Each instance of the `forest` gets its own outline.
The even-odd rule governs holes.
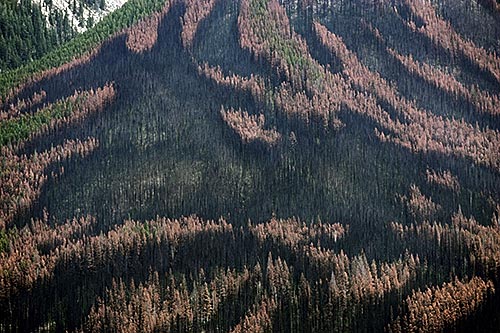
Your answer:
[[[1,0],[0,5],[0,70],[13,69],[32,60],[37,59],[73,37],[74,33],[66,16],[56,9],[50,8],[50,13],[48,21],[52,24],[48,25],[42,13],[40,6],[28,0],[13,1],[9,0]]]
[[[0,332],[390,332],[500,332],[500,2],[496,0],[131,0],[84,33],[59,38],[59,32],[30,25],[48,44],[24,35],[21,44],[5,37],[23,25],[4,18],[15,3],[0,4],[0,95]],[[33,23],[42,19],[35,5],[21,16]],[[20,57],[26,48],[34,48],[31,57]],[[100,1],[86,0],[86,4],[99,6]]]

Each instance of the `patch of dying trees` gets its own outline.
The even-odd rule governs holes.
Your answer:
[[[227,125],[235,131],[244,143],[248,143],[256,141],[260,141],[270,146],[276,145],[281,138],[281,134],[274,129],[268,130],[264,129],[265,123],[265,117],[263,114],[257,115],[250,115],[245,111],[240,110],[236,111],[232,109],[226,110],[222,107],[220,112],[223,120]]]
[[[485,226],[458,212],[449,223],[431,222],[442,208],[413,185],[404,201],[416,222],[411,224],[391,223],[388,228],[408,251],[388,254],[393,259],[373,259],[362,250],[357,253],[341,249],[350,242],[349,226],[341,223],[304,222],[297,218],[277,219],[235,227],[223,219],[212,221],[192,216],[175,219],[159,218],[148,221],[125,220],[122,224],[105,228],[92,216],[71,219],[62,224],[49,220],[48,214],[21,227],[0,252],[0,309],[7,314],[7,307],[17,303],[17,297],[43,288],[62,281],[70,281],[87,291],[85,283],[99,283],[104,291],[82,317],[81,331],[151,332],[158,331],[213,331],[246,332],[295,331],[369,330],[363,323],[355,326],[365,314],[378,310],[387,321],[391,307],[406,298],[404,309],[389,327],[393,331],[415,331],[421,326],[440,331],[473,314],[493,291],[492,282],[479,277],[443,283],[435,277],[445,261],[452,276],[456,265],[446,255],[451,253],[482,276],[496,274],[500,265],[499,208],[493,217],[491,226]],[[285,82],[269,93],[261,76],[224,75],[220,67],[198,66],[198,72],[220,85],[251,93],[257,99],[265,101],[269,94],[277,107],[287,114],[300,116],[309,121],[313,116],[339,127],[335,114],[343,105],[353,112],[368,116],[386,133],[378,132],[379,137],[414,151],[430,151],[470,158],[477,163],[499,169],[497,131],[483,131],[462,121],[444,119],[417,108],[414,103],[403,98],[392,84],[363,65],[338,37],[317,23],[313,26],[321,41],[344,64],[343,74],[333,74],[311,56],[304,41],[292,30],[286,13],[277,1],[242,0],[238,24],[241,45],[257,58],[267,59]],[[19,212],[29,208],[46,180],[45,170],[52,164],[76,155],[85,156],[97,148],[97,141],[91,137],[86,142],[70,141],[45,152],[19,156],[8,147],[2,151],[0,179],[0,219],[3,232]],[[222,119],[246,142],[261,141],[274,146],[280,139],[280,133],[265,128],[265,116],[221,108]],[[68,99],[77,110],[41,129],[44,133],[103,109],[115,96],[113,85],[76,94]],[[198,25],[213,9],[214,1],[186,1],[182,38],[185,47],[191,47]],[[134,52],[145,52],[155,44],[160,16],[152,16],[128,31],[127,46]],[[439,172],[428,170],[426,176],[429,183],[457,192],[461,188],[458,179],[448,171]],[[440,286],[410,293],[414,283],[428,283],[437,281]],[[394,108],[395,115],[381,108],[377,100],[383,100]],[[6,117],[24,117],[14,112]],[[28,299],[30,303],[42,300]]]
[[[213,278],[209,281],[202,269],[197,275],[197,284],[190,290],[184,277],[180,278],[168,273],[161,277],[158,272],[152,273],[148,281],[137,285],[133,282],[129,285],[122,280],[114,281],[111,288],[107,289],[105,297],[98,300],[91,310],[85,321],[83,331],[89,332],[104,331],[114,331],[127,333],[138,332],[179,331],[182,327],[194,329],[214,319],[220,305],[237,297],[252,277],[252,272],[245,268],[241,272],[231,269],[216,269]]]
[[[172,4],[172,0],[167,0],[162,10],[158,12],[156,12],[140,21],[132,27],[126,30],[126,46],[131,51],[139,54],[151,50],[156,43],[158,36],[158,28],[163,19],[168,13]]]
[[[35,283],[51,277],[58,262],[61,259],[59,250],[70,244],[77,242],[85,235],[90,233],[94,229],[96,222],[95,218],[88,216],[73,219],[56,227],[49,227],[49,215],[45,211],[42,219],[35,219],[28,225],[22,228],[15,237],[11,239],[5,251],[0,254],[0,299],[5,302],[14,297],[20,292],[29,290],[33,287]]]
[[[21,114],[16,117],[4,120],[0,124],[0,145],[8,145],[16,152],[27,143],[35,138],[61,127],[63,125],[68,125],[72,123],[77,123],[90,114],[101,111],[115,99],[115,90],[113,84],[107,84],[101,88],[84,91],[76,91],[73,95],[42,107],[32,113],[28,112]]]
[[[29,156],[16,153],[23,145],[37,137],[61,126],[80,121],[91,113],[103,110],[115,97],[115,89],[111,83],[100,88],[82,92],[77,92],[64,100],[36,111],[47,114],[47,122],[40,125],[39,121],[35,120],[35,125],[31,126],[33,132],[28,133],[27,137],[18,142],[1,147],[0,170],[1,185],[0,192],[0,228],[4,228],[9,225],[17,214],[28,209],[38,197],[43,185],[49,178],[45,171],[51,164],[70,159],[73,155],[83,157],[87,156],[98,147],[98,141],[94,138],[89,138],[85,141],[75,140],[68,140],[63,144],[40,153],[36,152]],[[14,127],[18,121],[30,122],[37,113],[33,114],[23,114],[16,118],[2,121],[2,131],[9,122],[13,122]],[[51,118],[51,109],[57,109],[57,117]]]
[[[195,35],[198,29],[198,26],[202,20],[206,18],[211,12],[216,4],[217,0],[184,0],[185,6],[185,13],[183,17],[182,24],[182,28],[181,37],[183,44],[185,48],[191,48],[194,40]]]
[[[45,173],[46,168],[53,163],[59,162],[70,158],[74,155],[84,157],[97,148],[98,144],[97,140],[89,137],[86,141],[74,140],[67,141],[62,145],[54,147],[47,151],[40,153],[36,153],[30,156],[23,155],[19,156],[14,153],[12,149],[5,147],[1,147],[0,168],[1,166],[0,181],[2,185],[0,188],[0,229],[3,229],[10,224],[16,215],[23,211],[27,210],[38,197],[48,177]]]
[[[112,287],[107,290],[105,298],[100,298],[92,309],[85,322],[83,331],[112,330],[123,332],[154,332],[160,330],[200,330],[213,322],[217,323],[221,316],[228,316],[230,312],[237,312],[238,308],[234,303],[239,302],[248,288],[255,288],[257,283],[262,286],[269,285],[269,292],[265,291],[262,295],[257,294],[256,303],[229,332],[265,332],[273,328],[273,315],[278,310],[280,297],[287,296],[283,293],[291,288],[290,272],[286,263],[279,258],[274,261],[271,256],[265,269],[258,264],[251,270],[244,267],[242,271],[231,269],[216,268],[208,277],[203,270],[198,271],[193,285],[188,284],[185,276],[175,276],[171,274],[159,275],[156,271],[152,273],[147,281],[136,286],[134,282],[127,284],[121,280],[113,282]],[[220,325],[216,329],[223,329]]]
[[[276,104],[288,114],[301,114],[308,120],[310,115],[319,113],[324,120],[329,119],[331,110],[338,110],[340,105],[345,104],[350,110],[369,116],[384,130],[376,129],[377,136],[383,141],[390,141],[413,151],[435,152],[469,158],[478,164],[486,165],[500,171],[500,153],[497,148],[500,144],[500,134],[496,131],[488,129],[484,131],[463,121],[445,119],[420,109],[413,103],[400,96],[396,88],[390,84],[377,73],[372,72],[360,62],[354,53],[347,49],[341,38],[330,32],[323,26],[316,22],[314,28],[322,43],[343,62],[346,79],[337,74],[332,74],[311,57],[304,41],[291,30],[287,15],[282,7],[275,1],[242,1],[238,23],[241,47],[249,49],[256,57],[266,58],[284,74],[288,82],[282,84],[275,98]],[[379,106],[373,94],[393,106],[401,120],[395,119]],[[366,92],[356,92],[354,87],[359,87]]]
[[[75,91],[74,94],[54,105],[49,105],[37,112],[44,112],[49,109],[60,107],[66,110],[62,117],[56,117],[46,124],[36,130],[26,141],[30,141],[50,131],[56,130],[62,126],[67,126],[81,121],[93,113],[101,112],[115,100],[116,94],[116,90],[113,83],[108,83],[102,87],[85,91]],[[21,145],[25,142],[24,140]]]
[[[293,248],[301,244],[304,245],[313,242],[317,242],[322,240],[323,244],[331,242],[335,243],[345,235],[350,226],[344,226],[339,223],[326,223],[318,222],[308,225],[296,218],[292,218],[284,220],[273,218],[269,221],[261,224],[257,224],[250,229],[259,241],[263,242],[267,239],[271,239],[287,246]]]
[[[429,220],[419,223],[415,223],[403,226],[402,224],[393,222],[390,226],[392,230],[399,240],[410,246],[426,256],[436,256],[436,249],[441,249],[444,254],[449,253],[457,254],[466,258],[469,266],[473,271],[483,274],[497,277],[500,266],[500,229],[497,220],[498,209],[493,216],[491,226],[484,226],[479,223],[472,217],[466,218],[460,210],[451,217],[451,224],[436,222]],[[435,262],[437,258],[429,258],[429,262]]]
[[[129,220],[105,233],[98,233],[95,219],[89,216],[71,220],[63,224],[50,224],[48,214],[41,220],[34,220],[19,231],[19,236],[11,239],[5,252],[0,253],[0,296],[6,303],[20,293],[44,282],[50,283],[56,271],[69,275],[93,273],[104,278],[113,272],[113,282],[102,297],[97,300],[83,322],[82,331],[91,331],[107,329],[128,332],[153,331],[161,329],[176,330],[188,327],[197,330],[218,323],[228,326],[228,318],[236,319],[239,307],[250,310],[238,313],[241,317],[231,331],[259,331],[279,327],[288,321],[290,306],[298,307],[302,311],[311,306],[325,308],[310,321],[317,321],[321,318],[335,318],[341,313],[356,313],[365,302],[382,303],[387,293],[401,290],[413,277],[420,264],[418,258],[408,253],[392,263],[368,261],[364,253],[350,258],[341,250],[339,254],[319,244],[334,245],[344,234],[346,229],[341,224],[316,223],[306,224],[297,219],[283,220],[274,219],[266,223],[234,228],[224,220],[208,221],[193,216],[176,219],[159,218],[145,222]],[[236,240],[243,236],[248,250],[269,251],[263,266],[257,262],[250,271],[245,268],[236,270],[214,266],[206,273],[199,269],[189,275],[172,274],[167,268],[187,258],[178,254],[183,247],[197,245],[210,249],[228,247],[228,239]],[[149,272],[149,280],[134,282],[133,271]],[[225,250],[213,252],[223,255],[228,265],[232,265]],[[293,267],[281,255],[295,256]],[[268,242],[284,245],[284,250],[269,246]],[[292,272],[299,272],[301,276],[299,284]],[[343,319],[338,319],[335,327],[342,327]],[[223,258],[211,258],[216,261]]]
[[[335,96],[335,85],[339,81],[333,74],[327,73],[323,67],[310,55],[305,41],[292,31],[288,17],[283,7],[275,0],[268,1],[264,0],[244,0],[241,4],[238,20],[238,28],[240,36],[240,44],[242,48],[247,49],[257,58],[267,59],[287,81],[281,84],[275,96],[276,105],[288,115],[296,115],[307,121],[316,118],[336,128],[342,127],[342,123],[335,114],[339,109],[340,104]]]
[[[337,223],[328,225],[321,223],[307,225],[295,218],[285,220],[272,219],[264,224],[258,224],[249,228],[259,241],[264,244],[269,243],[282,246],[293,253],[302,267],[309,267],[306,271],[317,276],[330,281],[328,285],[329,292],[337,304],[343,304],[349,300],[359,301],[364,299],[375,298],[381,301],[385,293],[403,288],[414,276],[419,265],[419,258],[407,253],[395,262],[388,263],[375,261],[369,262],[364,253],[351,257],[345,254],[343,250],[337,253],[331,249],[339,239],[344,236],[347,228]]]
[[[470,280],[466,278],[461,280],[455,276],[453,281],[438,287],[429,287],[423,291],[414,291],[404,302],[405,309],[396,320],[390,324],[389,330],[393,332],[419,332],[424,327],[431,331],[442,331],[469,317],[483,305],[494,292],[494,285],[490,278],[497,278],[500,266],[500,229],[498,223],[498,214],[500,210],[497,205],[497,211],[493,214],[491,226],[483,226],[472,217],[466,218],[460,210],[451,217],[451,224],[432,222],[431,217],[423,222],[404,225],[392,222],[390,227],[399,241],[418,251],[433,270],[453,269],[457,257],[464,261],[458,272],[466,276],[472,272],[473,276]],[[484,275],[489,278],[480,278]]]
[[[265,297],[262,301],[251,310],[234,329],[229,332],[232,333],[242,333],[246,332],[261,333],[269,332],[272,328],[272,316],[277,307],[276,302],[268,297]]]
[[[260,76],[251,74],[249,78],[240,76],[236,74],[224,75],[220,66],[215,67],[211,67],[207,62],[202,65],[198,65],[198,73],[215,82],[215,83],[224,87],[231,87],[241,92],[247,91],[251,93],[257,101],[265,102],[265,97],[267,89],[264,79]]]
[[[414,21],[410,20],[406,22],[410,29],[425,35],[435,43],[454,54],[461,53],[472,62],[482,69],[490,72],[500,84],[500,59],[496,53],[487,51],[481,47],[477,47],[472,41],[464,39],[460,34],[456,32],[449,22],[438,16],[435,9],[429,0],[404,0],[404,2],[415,16],[421,19],[424,24],[419,28]]]
[[[142,250],[149,246],[157,245],[167,253],[174,253],[177,246],[192,239],[201,233],[209,237],[221,233],[232,233],[232,226],[223,220],[217,221],[205,221],[193,216],[174,220],[162,218],[146,222],[141,222],[130,220],[104,234],[93,236],[89,233],[95,225],[94,218],[86,217],[68,221],[64,224],[48,227],[48,217],[41,220],[35,220],[20,230],[19,237],[14,237],[10,240],[7,251],[0,253],[0,295],[7,299],[16,295],[19,291],[28,290],[35,282],[52,278],[56,267],[74,267],[75,263],[83,270],[108,268],[119,272],[127,269],[126,267],[136,261],[143,255]],[[157,252],[156,256],[163,257],[162,252]],[[158,260],[158,257],[153,257],[148,260]],[[130,261],[125,266],[123,260]],[[112,257],[118,262],[113,262]]]
[[[500,113],[500,100],[498,95],[493,95],[485,91],[476,86],[467,87],[457,80],[454,76],[426,63],[421,63],[413,59],[411,55],[406,56],[399,54],[394,50],[389,48],[388,52],[406,68],[410,74],[419,76],[427,82],[442,90],[455,96],[460,96],[472,104],[480,112],[498,116]]]
[[[43,80],[51,78],[57,76],[74,68],[90,63],[100,52],[105,42],[103,42],[91,50],[80,56],[75,58],[68,62],[58,67],[53,68],[45,70],[32,76],[21,84],[13,88],[4,96],[3,100],[3,104],[12,103],[12,101],[19,93],[28,88]],[[108,41],[119,35],[118,33],[112,36]],[[0,96],[0,106],[2,103],[2,99]]]
[[[413,217],[421,220],[430,219],[434,217],[443,208],[438,204],[432,201],[432,199],[427,197],[422,193],[418,186],[411,184],[409,196],[404,195],[400,196],[400,200],[406,205]]]
[[[406,314],[399,317],[391,324],[388,330],[395,333],[400,332],[421,332],[424,330],[428,332],[441,332],[448,328],[453,327],[454,323],[471,315],[480,308],[495,291],[492,281],[488,280],[484,280],[479,277],[475,277],[466,282],[455,279],[438,287],[430,287],[423,291],[415,291],[405,300]]]
[[[456,193],[460,191],[460,184],[457,176],[453,175],[450,171],[446,170],[439,172],[432,170],[428,169],[426,172],[427,182],[430,184],[434,184],[439,186],[450,190]]]
[[[38,92],[34,92],[32,96],[26,99],[18,99],[15,103],[11,103],[5,107],[5,110],[0,111],[0,121],[4,121],[18,116],[22,114],[22,112],[30,108],[35,105],[39,104],[44,101],[46,97],[46,93],[43,89]]]
[[[327,28],[316,22],[314,28],[320,40],[342,63],[344,68],[343,72],[351,84],[364,90],[366,92],[356,94],[351,92],[336,94],[341,98],[345,98],[344,103],[353,111],[366,115],[375,121],[383,130],[376,129],[377,136],[383,141],[389,141],[411,150],[426,152],[433,151],[448,155],[454,155],[469,158],[476,163],[488,166],[496,170],[500,170],[500,152],[497,148],[500,144],[500,132],[490,129],[482,130],[477,126],[471,125],[462,120],[448,119],[430,113],[420,109],[412,102],[401,96],[395,87],[384,79],[377,73],[371,71],[361,63],[355,54],[347,48],[341,38],[328,31]],[[374,95],[392,105],[400,119],[395,119],[378,105]]]

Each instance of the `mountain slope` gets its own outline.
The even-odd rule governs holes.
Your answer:
[[[57,0],[53,1],[41,0],[23,0],[18,2],[9,0],[0,3],[0,26],[2,27],[0,35],[0,72],[18,67],[38,59],[74,37],[77,33],[82,33],[99,21],[105,16],[119,8],[124,4],[126,0],[109,0],[106,4],[104,0],[98,2],[83,0],[73,1]]]
[[[33,4],[28,0],[23,0],[18,3],[15,1],[3,1],[0,5],[0,25],[2,28],[0,32],[0,71],[15,68],[32,60],[39,58],[65,41],[69,40],[74,34],[74,33],[69,23],[59,11],[55,10],[51,10],[50,20],[52,25],[47,24],[44,14],[38,5]]]
[[[370,1],[182,0],[159,2],[132,0],[75,40],[92,40],[60,52],[72,61],[61,66],[61,59],[22,72],[27,82],[13,75],[0,116],[1,171],[0,212],[0,330],[175,332],[352,332],[367,331],[418,332],[428,327],[436,331],[498,331],[500,252],[500,93],[497,12],[474,1]],[[480,19],[486,35],[471,29]]]
[[[50,17],[51,13],[57,10],[65,14],[72,27],[76,32],[80,33],[92,27],[96,23],[100,21],[103,17],[120,8],[127,0],[81,0],[77,1],[65,0],[53,0],[49,2],[42,0],[33,0],[33,3],[38,4],[40,7],[42,12],[47,19],[47,20],[50,25]]]

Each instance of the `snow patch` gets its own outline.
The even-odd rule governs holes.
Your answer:
[[[79,15],[75,15],[71,9],[73,6],[73,0],[52,0],[52,9],[47,6],[44,0],[32,0],[33,3],[39,5],[43,14],[46,18],[48,23],[49,11],[56,9],[66,14],[71,25],[79,34],[87,30],[87,22],[91,16],[95,24],[107,15],[123,6],[128,0],[106,0],[104,10],[100,9],[101,8],[90,7],[83,3],[83,13],[81,17]],[[82,20],[84,22],[83,26],[79,25]],[[77,8],[81,2],[77,0]]]

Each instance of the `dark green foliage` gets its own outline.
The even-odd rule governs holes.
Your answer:
[[[56,10],[51,10],[50,21],[53,28],[48,26],[39,6],[32,4],[30,0],[22,0],[18,3],[14,1],[2,1],[0,4],[0,72],[15,68],[41,57],[59,45],[70,39],[74,33],[68,22],[66,17]]]
[[[0,96],[4,96],[11,89],[15,87],[34,75],[43,71],[57,67],[67,62],[88,52],[115,33],[122,29],[130,26],[141,18],[161,8],[165,1],[163,0],[130,0],[117,11],[110,14],[97,24],[94,29],[89,30],[66,43],[59,48],[43,56],[42,58],[15,69],[0,73]],[[92,23],[87,22],[88,26]]]
[[[9,244],[16,236],[16,229],[12,229],[8,230],[4,229],[0,230],[0,255],[5,252],[9,251]]]
[[[0,147],[7,144],[14,144],[28,138],[32,135],[36,133],[41,129],[49,125],[53,121],[67,117],[71,114],[74,106],[73,102],[59,102],[33,114],[27,114],[23,116],[3,121],[0,124]]]

